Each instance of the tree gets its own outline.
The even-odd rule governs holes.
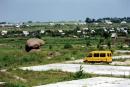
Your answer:
[[[107,43],[108,48],[111,49],[111,42],[110,39]]]
[[[32,23],[32,21],[28,21],[28,23]]]
[[[107,32],[103,32],[103,37],[105,37],[105,39],[109,38],[110,36],[111,35]]]
[[[91,23],[95,22],[95,19],[86,18],[85,21],[87,23]]]
[[[64,50],[65,49],[73,48],[74,47],[70,44],[65,44],[64,46]]]
[[[6,24],[6,22],[0,22],[0,24]]]

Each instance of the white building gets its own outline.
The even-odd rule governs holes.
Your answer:
[[[113,28],[108,31],[112,32],[115,32],[114,28]]]
[[[95,30],[91,30],[91,33],[95,33]]]
[[[2,31],[1,32],[2,37],[3,35],[7,35],[8,31],[4,30]]]
[[[117,31],[120,32],[122,30],[118,27],[117,26]]]
[[[29,32],[27,31],[23,31],[23,34],[26,36],[30,35],[29,34]]]
[[[126,21],[122,21],[121,24],[126,24],[127,22]]]
[[[73,35],[73,38],[78,38],[78,36]]]
[[[40,33],[43,34],[46,32],[43,30],[41,30]]]
[[[65,35],[65,33],[60,33],[63,35]]]
[[[56,24],[54,23],[48,23],[52,26],[54,26]]]
[[[111,36],[111,38],[115,38],[116,39],[117,37],[117,33],[112,33]]]
[[[58,30],[59,33],[63,33],[63,30]]]
[[[15,25],[16,28],[20,28],[20,25],[18,24]]]
[[[79,31],[78,29],[77,33],[81,33],[80,29]]]
[[[83,30],[90,30],[87,28],[83,28]]]
[[[79,25],[86,25],[86,23],[84,22],[79,22]]]
[[[105,20],[105,23],[107,24],[111,24],[113,23],[109,20]]]

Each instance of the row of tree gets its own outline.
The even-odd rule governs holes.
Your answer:
[[[96,19],[91,18],[87,17],[85,20],[86,23],[90,23],[99,22],[104,22],[105,20],[109,20],[114,23],[121,23],[123,21],[127,21],[125,22],[130,23],[130,17],[119,18],[115,17],[113,18],[109,17]]]

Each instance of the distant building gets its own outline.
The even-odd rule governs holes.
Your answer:
[[[90,30],[87,28],[83,28],[83,30]]]
[[[8,31],[4,30],[0,32],[2,33],[1,34],[2,36],[7,35]]]
[[[65,33],[60,33],[63,35],[65,35]]]
[[[117,31],[120,32],[122,30],[118,27],[117,26]]]
[[[73,38],[78,38],[78,36],[73,35]]]
[[[109,30],[112,34],[113,33],[115,32],[114,28],[113,28]]]
[[[112,44],[114,44],[116,39],[117,39],[117,33],[112,33],[111,36],[112,40]]]
[[[91,30],[91,34],[95,33],[95,30]]]
[[[116,39],[117,37],[117,33],[113,33],[111,34],[111,38],[112,38]]]
[[[130,47],[126,44],[122,46],[125,48],[127,48]]]
[[[14,27],[14,25],[12,24],[0,24],[0,27]]]
[[[126,21],[122,21],[121,24],[126,24],[127,22]]]
[[[56,24],[54,23],[48,23],[52,26],[54,26]]]
[[[23,34],[26,36],[30,35],[29,34],[29,32],[27,31],[23,31]]]
[[[77,33],[81,33],[80,29],[79,31],[78,29]]]
[[[63,33],[63,30],[58,30],[59,33]]]
[[[43,34],[46,32],[43,30],[41,30],[40,33]]]
[[[86,25],[86,23],[84,22],[80,22],[77,24],[82,25]]]
[[[20,28],[20,25],[18,24],[15,25],[16,28]]]
[[[105,23],[107,24],[111,24],[113,23],[109,20],[105,20]]]
[[[88,32],[83,32],[84,35],[88,34],[86,33]]]

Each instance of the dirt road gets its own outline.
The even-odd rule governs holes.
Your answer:
[[[92,78],[85,79],[75,80],[69,81],[54,83],[56,84],[50,84],[38,86],[35,87],[130,87],[130,79],[117,78],[107,77],[96,77]]]

